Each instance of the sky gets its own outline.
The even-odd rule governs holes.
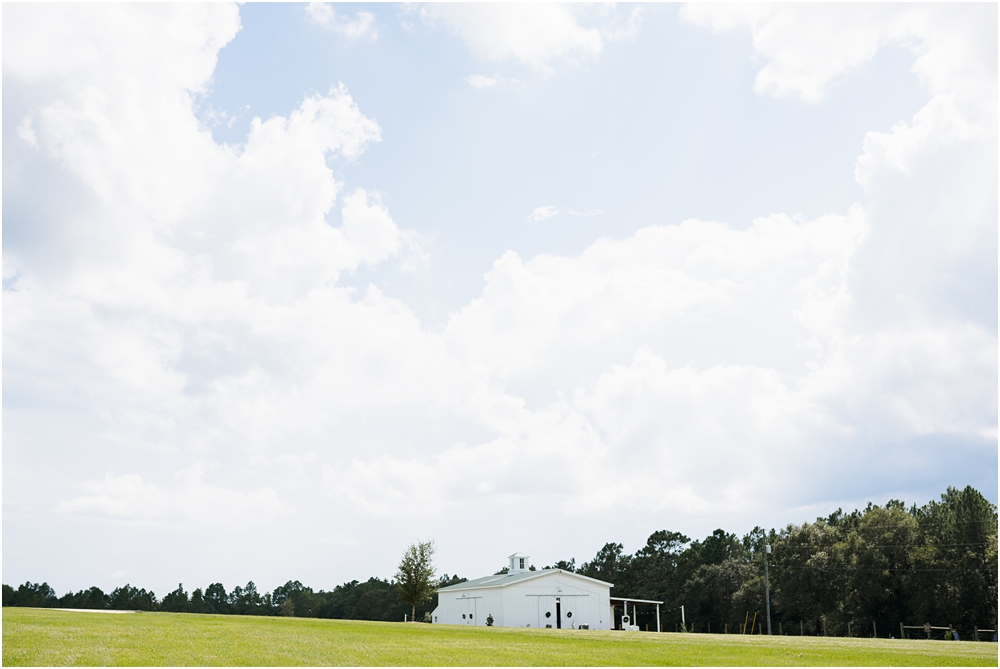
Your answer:
[[[3,28],[3,582],[47,581],[59,592],[128,583],[156,591],[254,582],[262,592],[296,579],[316,589],[392,574],[408,543],[434,540],[438,572],[473,578],[495,572],[518,550],[540,567],[562,559],[588,560],[608,541],[634,552],[657,529],[703,538],[718,527],[741,535],[895,499],[922,505],[952,487],[974,486],[996,504],[998,483],[997,5],[782,5],[252,4],[5,5]]]

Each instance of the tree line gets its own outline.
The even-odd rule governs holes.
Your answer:
[[[397,581],[373,578],[365,582],[353,581],[337,586],[330,591],[315,591],[298,581],[289,581],[272,592],[260,593],[252,581],[245,586],[235,586],[229,593],[221,583],[212,583],[206,588],[197,588],[188,594],[182,584],[159,600],[153,592],[126,585],[107,593],[96,587],[59,596],[47,583],[26,583],[16,588],[3,584],[3,606],[154,611],[273,616],[290,616],[383,621],[399,621],[414,613],[411,604],[401,599]],[[437,603],[436,594],[429,600],[415,607],[416,620],[427,619]],[[442,585],[450,585],[467,580],[446,575],[437,581]]]
[[[773,633],[819,635],[898,636],[899,624],[952,626],[968,639],[976,628],[997,630],[997,508],[971,486],[961,490],[950,487],[940,500],[909,507],[897,500],[848,513],[839,510],[814,522],[766,531],[758,527],[742,537],[719,530],[698,541],[677,532],[657,530],[635,554],[626,554],[621,543],[606,543],[592,559],[577,566],[575,557],[548,565],[614,583],[614,596],[663,601],[661,623],[665,630],[679,629],[681,605],[685,606],[687,631],[744,632],[752,615],[762,625],[765,613],[764,546],[773,548],[767,557]],[[317,591],[297,581],[288,582],[269,593],[260,593],[252,581],[228,592],[220,582],[187,593],[182,585],[159,600],[153,592],[125,585],[107,594],[96,587],[58,597],[48,584],[25,583],[16,589],[3,584],[3,606],[114,609],[400,621],[406,616],[426,621],[437,604],[437,595],[416,602],[403,566],[406,554],[399,574],[392,580],[372,578]],[[656,629],[655,611],[639,609],[636,624]],[[467,579],[445,574],[434,583],[439,587],[460,583]]]
[[[752,616],[765,627],[765,545],[773,548],[768,560],[773,632],[788,634],[899,637],[899,625],[953,626],[966,639],[977,629],[997,630],[997,508],[971,486],[961,490],[950,488],[939,499],[918,507],[895,500],[847,513],[840,510],[810,523],[765,531],[758,527],[741,538],[718,529],[703,540],[690,541],[683,533],[654,531],[643,548],[628,556],[620,543],[607,543],[593,559],[576,567],[574,559],[552,565],[614,583],[614,595],[664,601],[661,616],[665,629],[677,629],[681,621],[680,608],[683,604],[689,631],[742,632]],[[638,625],[655,629],[655,612],[638,610]]]

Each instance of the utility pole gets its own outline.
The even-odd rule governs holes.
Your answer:
[[[686,632],[685,614],[684,610],[684,606],[683,605],[679,608],[681,609],[682,621],[682,629]]]
[[[767,623],[768,635],[772,635],[771,624],[769,590],[768,565],[767,555],[771,553],[771,545],[765,545],[765,554],[764,558],[765,562],[765,577],[766,599]]]

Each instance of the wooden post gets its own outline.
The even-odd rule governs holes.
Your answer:
[[[877,631],[876,621],[874,620],[872,621],[873,629],[873,638],[878,638]]]
[[[825,617],[821,618],[823,636],[827,636],[826,624]]]
[[[758,635],[762,635],[762,623],[759,623],[758,626]]]
[[[802,636],[804,635],[803,626],[803,621],[800,620],[800,636]]]
[[[782,624],[779,620],[779,636],[783,635],[782,628]]]
[[[849,620],[848,625],[848,632],[847,636],[850,637],[851,637],[851,623]]]
[[[749,619],[749,612],[746,612],[745,620],[742,629],[741,634],[745,634],[746,633],[746,629],[747,623]]]
[[[757,613],[756,611],[752,622],[751,623],[749,631],[752,636],[753,633],[752,631],[754,626],[756,626],[756,623]]]
[[[711,628],[710,623],[711,622],[707,623],[707,633],[710,634],[711,634]]]
[[[902,622],[900,622],[900,639],[904,639],[905,638],[905,634],[904,627]]]
[[[724,626],[724,633],[727,634],[728,634],[728,623],[725,623]]]
[[[978,627],[979,626],[974,626],[974,640],[977,641],[979,640],[978,637],[979,632]]]

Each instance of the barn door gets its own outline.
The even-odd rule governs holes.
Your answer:
[[[565,628],[577,628],[581,621],[579,617],[578,607],[582,598],[578,597],[571,597],[563,599],[561,612]]]
[[[557,612],[556,607],[557,598],[549,596],[538,596],[538,626],[543,628],[548,627],[554,628],[557,626],[556,619]]]
[[[468,599],[464,602],[465,606],[464,609],[463,622],[467,625],[475,625],[476,623],[475,619],[476,615],[476,599]]]

